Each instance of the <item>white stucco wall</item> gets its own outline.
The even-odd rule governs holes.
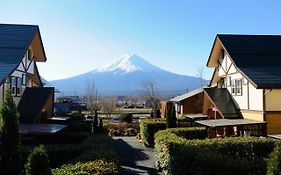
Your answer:
[[[223,68],[218,69],[220,70],[219,76],[224,77],[225,77],[226,85],[227,88],[231,95],[231,87],[229,84],[229,77],[233,80],[238,79],[242,79],[242,95],[235,95],[233,94],[232,96],[238,108],[244,110],[251,110],[262,111],[263,109],[263,90],[261,89],[257,89],[240,73],[239,72],[234,65],[228,55],[225,55],[224,59],[223,59],[221,64]],[[223,70],[228,71],[226,75]],[[281,97],[281,92],[280,95]],[[280,106],[281,108],[281,103]]]
[[[243,82],[242,87],[242,95],[232,95],[233,99],[235,100],[236,104],[239,109],[248,109],[248,97],[247,84],[244,84]],[[239,73],[234,73],[236,74],[227,75],[227,80],[230,76],[231,78],[231,80],[240,79],[242,78],[243,80],[243,76]],[[231,95],[231,86],[228,85],[227,88]]]
[[[261,89],[256,89],[250,82],[249,85],[249,100],[250,104],[249,102],[250,110],[264,111],[263,110],[263,90]]]

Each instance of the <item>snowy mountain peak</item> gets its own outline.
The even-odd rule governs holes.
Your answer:
[[[124,55],[119,58],[111,64],[107,66],[99,68],[93,72],[111,72],[123,74],[129,73],[137,71],[141,71],[150,72],[155,71],[161,69],[151,64],[139,56],[134,54],[130,55]]]

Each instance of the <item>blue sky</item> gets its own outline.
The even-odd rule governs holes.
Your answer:
[[[39,70],[42,76],[48,80],[60,79],[83,73],[108,64],[124,54],[137,54],[152,63],[166,70],[185,75],[196,75],[199,69],[204,68],[205,78],[211,78],[212,70],[205,67],[216,33],[269,34],[281,34],[281,1],[275,0],[260,1],[252,0],[237,0],[233,1],[217,0],[213,1],[205,0],[184,0],[98,0],[81,0],[77,1],[63,0],[37,0],[19,1],[10,0],[8,1],[0,1],[0,23],[9,23],[34,24],[39,25],[48,60],[44,63],[39,64]]]

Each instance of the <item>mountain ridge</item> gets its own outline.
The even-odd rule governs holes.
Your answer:
[[[76,92],[82,94],[85,90],[88,83],[94,81],[95,84],[99,92],[104,95],[140,95],[144,89],[143,86],[144,83],[149,81],[155,83],[157,90],[160,94],[174,94],[183,93],[187,91],[187,89],[191,90],[198,87],[203,84],[208,82],[199,78],[185,75],[181,75],[164,70],[150,63],[137,55],[133,54],[134,55],[125,55],[119,58],[110,64],[79,75],[64,79],[51,81],[49,82],[52,84],[58,89],[64,93],[69,94]]]

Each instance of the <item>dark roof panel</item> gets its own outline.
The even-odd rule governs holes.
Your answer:
[[[258,88],[280,88],[281,86],[281,35],[225,35],[219,34],[218,36],[223,45],[233,60],[235,64],[254,84]]]
[[[24,48],[27,49],[27,48],[31,42],[35,34],[38,30],[38,26],[32,25],[22,25],[4,24],[0,24],[0,47],[20,48]]]
[[[262,53],[263,54],[281,54],[281,35],[242,35],[222,34],[218,34],[218,36],[220,40],[228,51],[228,52],[235,53],[241,53],[258,54]]]
[[[38,26],[30,25],[22,25],[4,24],[0,24],[0,84],[2,84],[6,77],[10,75],[18,65],[24,56],[24,55],[32,40],[35,34],[39,30]]]
[[[35,88],[26,88],[18,105],[18,107],[17,107],[20,114],[20,123],[33,123],[36,119],[42,110],[44,106],[47,102],[50,96],[51,97],[52,97],[54,92],[54,88],[49,87],[47,88],[39,88],[33,87]]]
[[[221,113],[225,119],[235,119],[242,118],[236,106],[235,105],[233,100],[231,96],[226,88],[205,88],[204,91],[205,91],[212,102],[216,107]]]

